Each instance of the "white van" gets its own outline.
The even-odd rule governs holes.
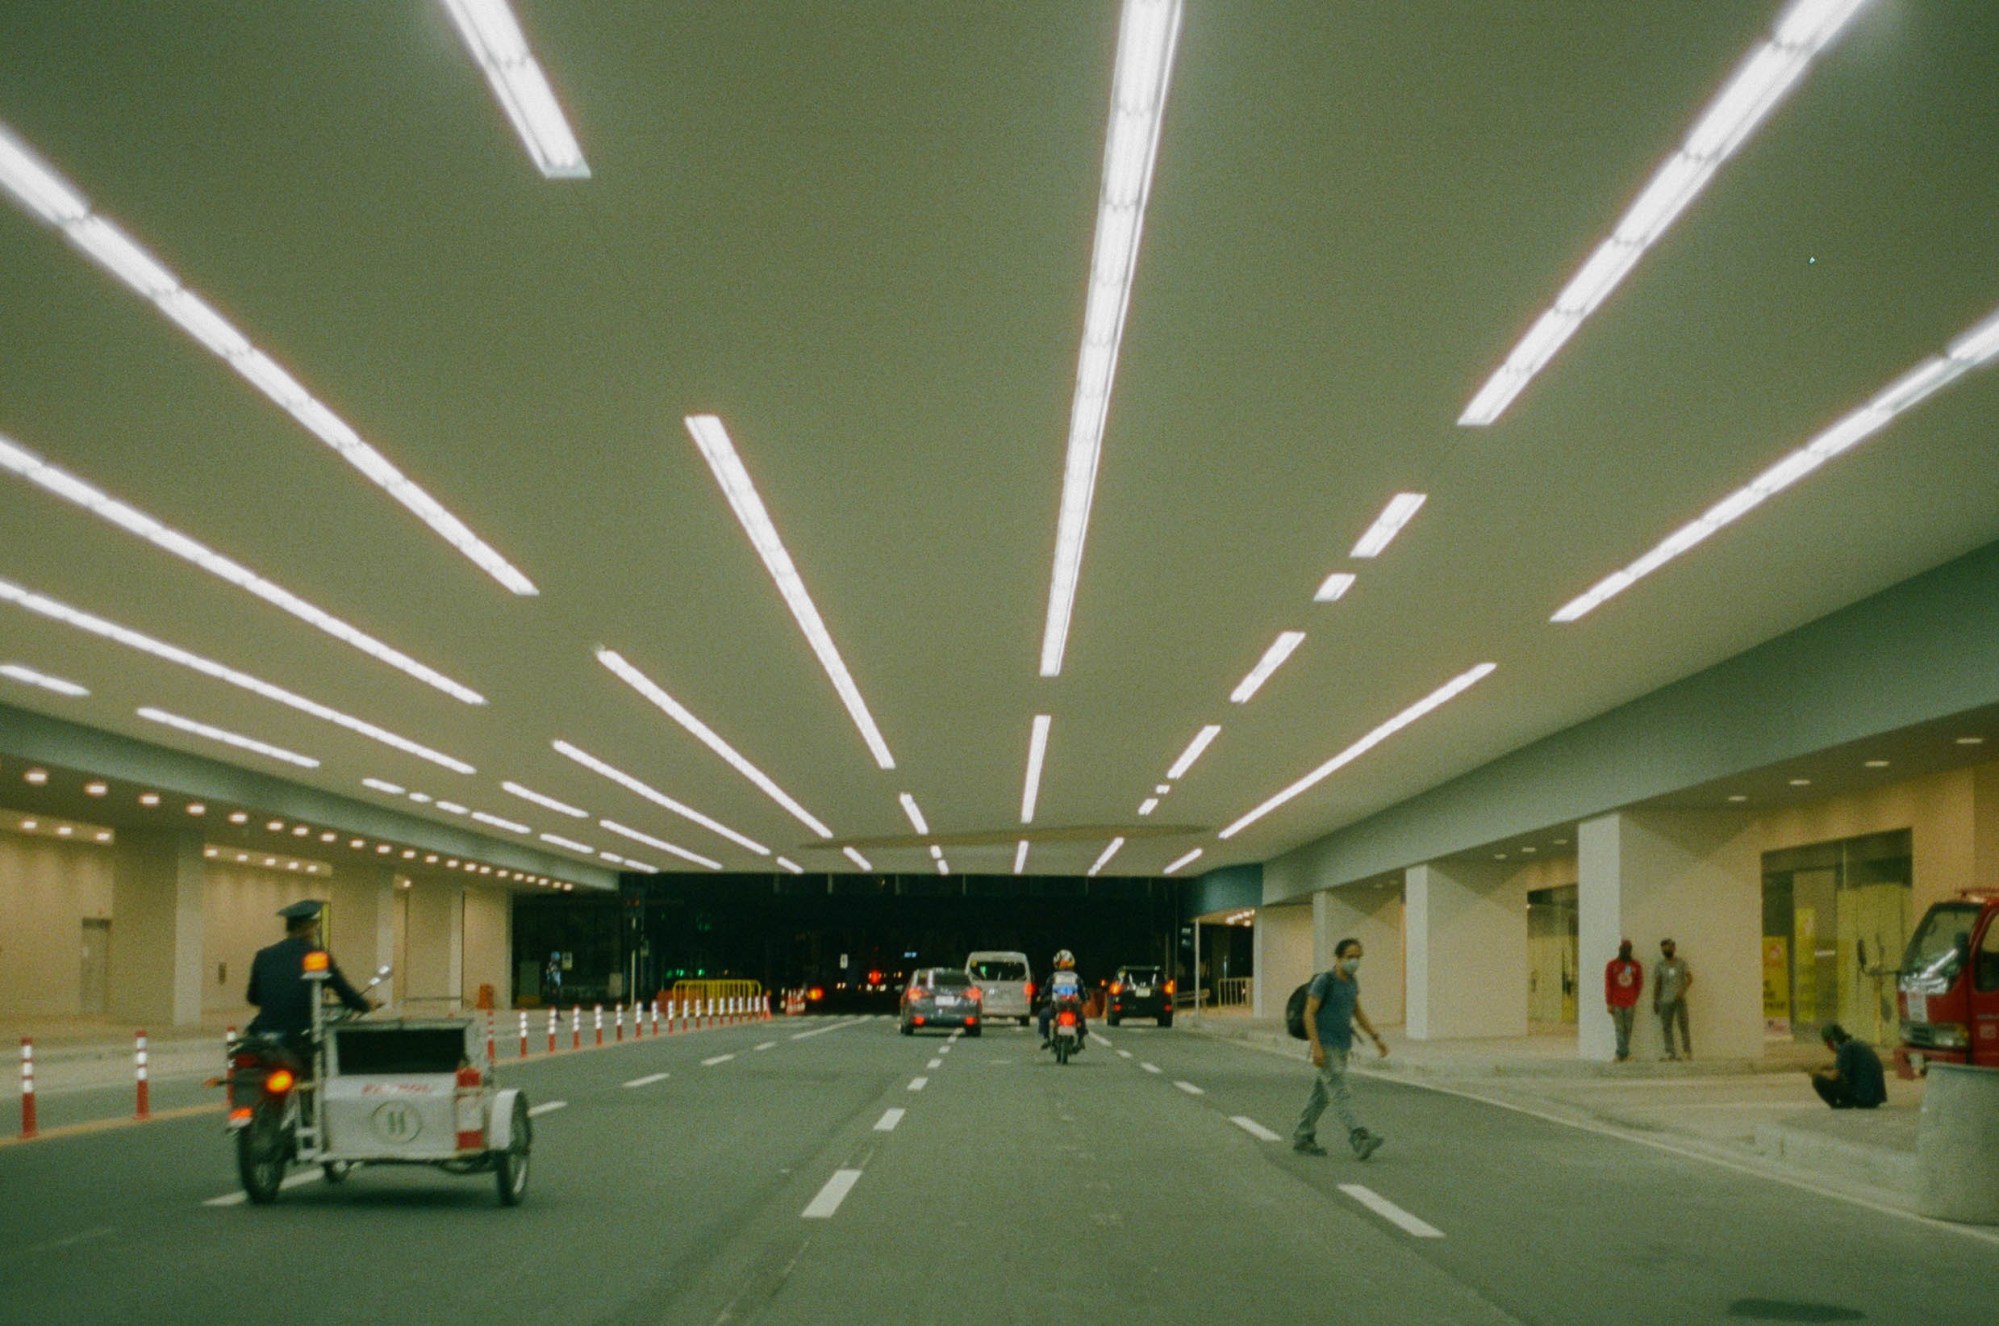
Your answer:
[[[1004,1018],[1016,1018],[1025,1027],[1031,1019],[1033,988],[1032,973],[1026,954],[1012,951],[979,951],[968,954],[965,970],[982,992],[984,1015],[988,1022]]]

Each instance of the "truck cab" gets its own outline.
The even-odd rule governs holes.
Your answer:
[[[1906,1078],[1919,1076],[1931,1061],[1999,1067],[1999,891],[1980,890],[1932,905],[1915,930],[1897,976],[1897,1000],[1902,1044],[1894,1052],[1897,1074]]]

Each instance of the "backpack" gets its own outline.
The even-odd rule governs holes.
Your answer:
[[[1316,974],[1294,990],[1287,1000],[1284,1015],[1285,1030],[1293,1038],[1303,1040],[1310,1039],[1304,1019],[1311,986],[1320,974]]]

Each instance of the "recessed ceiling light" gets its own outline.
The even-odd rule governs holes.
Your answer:
[[[25,684],[31,685],[73,698],[88,696],[90,692],[81,685],[16,664],[0,665],[0,674]],[[8,455],[8,441],[0,436],[0,465],[5,465]]]
[[[335,841],[338,835],[335,832],[330,830],[322,832],[319,836],[320,840],[324,843],[331,843]]]
[[[139,804],[149,808],[158,806],[161,801],[161,795],[155,792],[145,792],[138,797]]]
[[[249,817],[247,812],[238,810],[230,813],[227,818],[229,823],[236,825],[242,825],[247,823]]]
[[[432,853],[425,855],[424,860],[425,864],[436,864],[439,859],[438,854]]]
[[[1154,789],[1154,794],[1163,798],[1163,797],[1171,792],[1171,784],[1167,783],[1158,783]]]
[[[481,811],[472,811],[470,817],[476,821],[516,833],[527,833],[531,831],[530,826]]]
[[[1568,844],[1570,840],[1567,838],[1557,838],[1552,840],[1555,846],[1564,846]]]
[[[38,768],[33,768],[26,771],[23,776],[27,783],[37,786],[45,785],[49,781],[49,776],[46,770]]]
[[[1532,854],[1538,851],[1536,847],[1529,845],[1525,845],[1517,849],[1523,854]]]
[[[1394,496],[1352,550],[1350,556],[1363,559],[1377,557],[1426,502],[1426,494],[1403,492]]]
[[[1121,17],[1103,171],[1075,391],[1071,411],[1054,562],[1040,664],[1042,677],[1060,674],[1075,600],[1116,363],[1133,280],[1181,14],[1180,0],[1126,0]]]
[[[576,762],[659,806],[702,826],[762,856],[772,855],[770,849],[711,818],[677,801],[633,776],[618,769],[564,740],[558,740],[552,743],[554,749]]]
[[[683,705],[615,651],[600,647],[595,654],[602,664],[714,752],[794,817],[822,838],[832,838],[832,831]]]
[[[1964,745],[1976,745],[1983,744],[1986,739],[1981,736],[1963,736],[1955,739],[1955,744]]]
[[[377,844],[376,853],[386,855],[392,852],[392,845],[385,843]]]
[[[466,775],[477,772],[472,766],[362,720],[217,662],[121,626],[5,580],[0,580],[0,601],[9,601],[30,611],[67,624],[209,676]]]
[[[272,832],[282,832],[286,826],[286,822],[281,819],[273,819],[266,823],[266,830]]]
[[[893,757],[783,543],[721,420],[712,414],[686,417],[687,427],[811,647],[879,765],[884,771],[895,767]]]
[[[1883,759],[1872,759],[1864,762],[1864,767],[1871,768],[1882,768],[1889,767],[1890,761]]]
[[[1726,799],[1731,802],[1745,802],[1748,798],[1746,794],[1731,794]]]
[[[291,871],[298,871],[300,868],[300,863],[296,860],[291,860],[286,863],[286,868]]]
[[[507,781],[502,783],[503,789],[515,796],[573,818],[589,818],[588,812],[527,788],[515,782]]]
[[[186,805],[186,812],[192,816],[202,816],[206,814],[207,808],[204,803],[197,802]]]
[[[1269,678],[1288,658],[1305,639],[1305,632],[1289,630],[1280,633],[1255,666],[1243,679],[1229,696],[1232,703],[1246,704]]]
[[[94,780],[84,785],[84,790],[87,795],[94,797],[104,797],[108,792],[108,784],[98,780]]]
[[[1043,770],[1052,717],[1046,713],[1033,717],[1021,809],[1021,823],[1030,824],[1034,817]]]
[[[311,831],[308,825],[300,824],[294,826],[291,831],[294,836],[304,837],[309,835]]]
[[[121,500],[112,497],[86,481],[51,464],[5,436],[0,436],[0,469],[11,471],[61,498],[246,591],[413,678],[471,704],[484,704],[484,697],[305,600]],[[87,694],[80,686],[64,693]],[[74,686],[63,682],[50,689]],[[2,666],[0,672],[14,675]]]
[[[1329,575],[1314,594],[1314,602],[1332,602],[1341,599],[1355,583],[1357,578],[1353,573],[1336,572]]]
[[[362,849],[367,845],[365,840],[357,837],[349,840],[349,845],[351,849]]]
[[[854,848],[849,846],[842,849],[843,854],[862,870],[871,872],[873,868],[872,863]]]
[[[1168,770],[1168,778],[1176,781],[1181,779],[1219,733],[1221,726],[1212,724],[1202,727],[1187,747]]]
[[[80,192],[4,127],[0,127],[0,185],[13,192],[24,207],[59,229],[73,245],[147,300],[199,342],[458,550],[516,594],[535,594],[534,584],[400,470],[223,317],[114,224],[95,214]]]
[[[1030,841],[1026,839],[1018,840],[1013,869],[1013,874],[1018,876],[1023,874],[1030,847]]]
[[[406,848],[400,853],[401,859],[408,860],[414,859],[417,855],[415,850]]]
[[[1508,854],[1503,852],[1495,853],[1493,859],[1497,861],[1503,861],[1508,859]]]
[[[1093,877],[1097,875],[1116,854],[1126,841],[1124,837],[1120,836],[1113,839],[1096,860],[1087,872],[1088,876]]]
[[[1149,816],[1154,812],[1159,804],[1159,798],[1155,796],[1146,798],[1136,809],[1139,816]]]
[[[420,804],[429,804],[433,802],[434,798],[429,794],[419,791],[412,791],[407,794],[409,799]]]
[[[1810,786],[1812,780],[1808,778],[1793,778],[1789,780],[1789,786],[1798,787]]]
[[[108,831],[98,831],[94,836],[95,841],[102,843],[109,843],[112,839],[112,834]]]
[[[1198,859],[1203,855],[1204,849],[1195,848],[1168,864],[1162,873],[1170,875]]]
[[[447,868],[457,868],[460,864],[458,859],[454,858],[449,858],[444,863]]]
[[[775,858],[776,863],[785,870],[795,875],[801,875],[805,872],[803,867],[781,855]]]
[[[1469,669],[1380,725],[1329,760],[1248,812],[1221,831],[1218,836],[1227,839],[1337,771],[1395,733],[1451,700],[1496,670],[1496,663],[1486,662]]]
[[[1873,434],[1895,418],[1967,372],[1999,357],[1999,314],[1994,314],[1952,343],[1944,354],[1932,357],[1877,394],[1869,403],[1855,410],[1663,540],[1642,557],[1605,578],[1555,612],[1550,620],[1559,623],[1573,622],[1682,554]]]
[[[600,827],[629,839],[658,849],[713,870],[723,869],[720,862],[608,819],[599,819]]]
[[[1759,45],[1705,110],[1678,151],[1661,166],[1615,227],[1476,395],[1458,420],[1461,425],[1486,425],[1494,421],[1638,262],[1639,258],[1669,227],[1727,159],[1798,80],[1811,60],[1831,41],[1864,0],[1801,0],[1780,15],[1770,40]]]
[[[247,853],[240,852],[235,855],[236,862],[241,863],[248,863],[249,857]]]
[[[505,0],[444,0],[447,10],[538,170],[548,179],[588,179],[591,173],[573,132],[556,100],[548,79],[529,48],[516,17]]]
[[[927,835],[930,831],[926,820],[913,796],[907,792],[898,793],[898,799],[907,817],[917,833]]]

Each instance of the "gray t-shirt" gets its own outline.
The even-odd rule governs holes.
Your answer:
[[[1675,1002],[1683,997],[1690,978],[1690,971],[1684,959],[1676,957],[1670,959],[1662,958],[1654,970],[1655,1000],[1662,1004]]]
[[[1358,978],[1340,979],[1330,970],[1316,975],[1309,988],[1308,997],[1322,1001],[1316,1020],[1318,1037],[1322,1045],[1345,1052],[1351,1050],[1352,1038],[1351,1026],[1358,999]]]

